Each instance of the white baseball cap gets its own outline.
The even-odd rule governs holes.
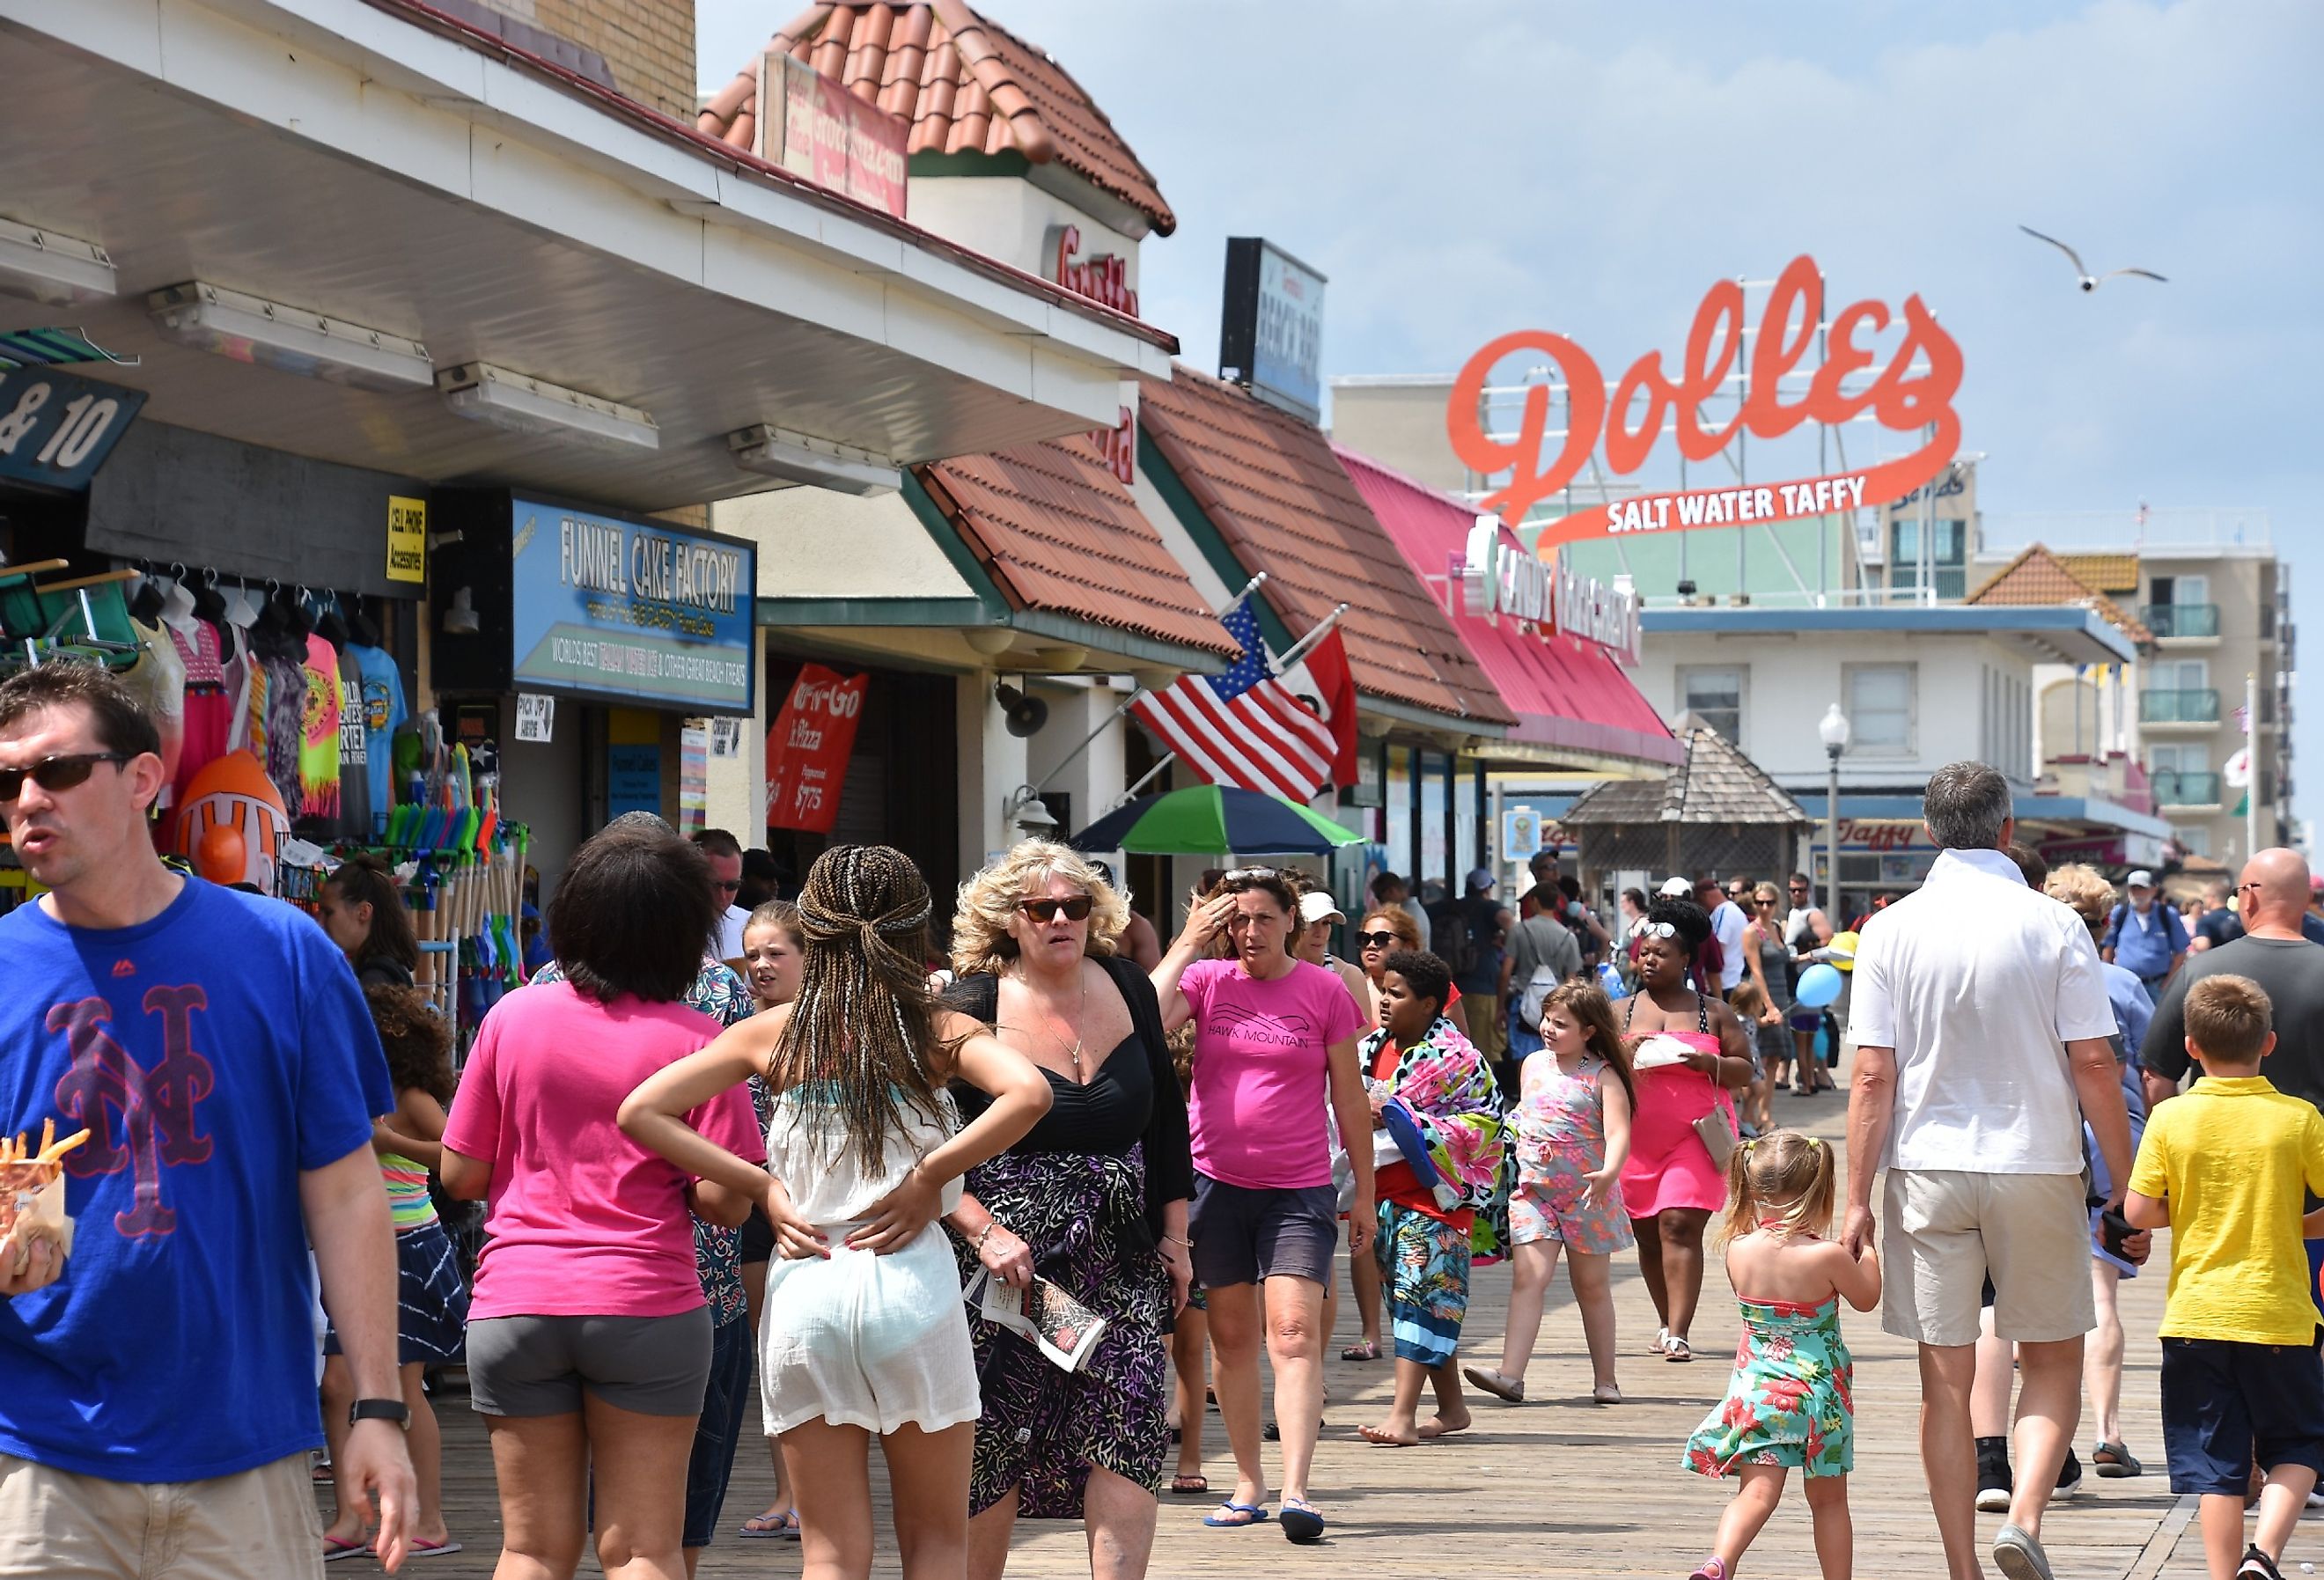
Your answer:
[[[1347,919],[1329,892],[1313,890],[1301,897],[1299,908],[1302,923],[1310,926],[1319,921],[1327,920],[1344,922]]]
[[[2131,888],[2152,888],[2155,886],[2152,873],[2143,868],[2130,873],[2126,881],[2126,886]]]
[[[1662,897],[1692,899],[1695,892],[1695,886],[1690,880],[1682,875],[1674,875],[1664,882],[1656,892]]]

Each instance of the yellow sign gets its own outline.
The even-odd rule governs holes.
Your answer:
[[[424,584],[427,522],[427,505],[425,500],[392,495],[388,501],[388,544],[386,576],[392,581]]]

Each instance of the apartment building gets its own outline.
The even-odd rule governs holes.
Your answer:
[[[2180,854],[2235,865],[2251,852],[2246,794],[2255,798],[2260,846],[2295,840],[2291,734],[2296,633],[2289,615],[2290,572],[2273,545],[2265,516],[2255,513],[2151,513],[2143,539],[2107,550],[2057,550],[2054,557],[2098,598],[2116,600],[2152,634],[2135,663],[2118,670],[2045,666],[2035,675],[2037,752],[2046,772],[2068,769],[2094,753],[2123,753],[2135,762]],[[2001,517],[2004,531],[2036,530],[2053,541],[2090,541],[2089,522],[2080,518]],[[1987,541],[1976,555],[1977,577],[1988,582],[2021,560]],[[2256,709],[2245,713],[2247,677],[2255,693]]]

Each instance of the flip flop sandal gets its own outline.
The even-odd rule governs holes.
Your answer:
[[[1683,1337],[1673,1334],[1665,1342],[1664,1357],[1666,1362],[1675,1363],[1692,1363],[1694,1358],[1689,1341]]]
[[[799,1533],[798,1511],[794,1509],[779,1515],[763,1513],[750,1517],[737,1529],[737,1536],[747,1538],[798,1539]]]
[[[1180,1474],[1173,1477],[1169,1488],[1170,1492],[1176,1495],[1197,1495],[1207,1494],[1210,1489],[1206,1476],[1199,1474]]]
[[[1512,1404],[1526,1403],[1526,1390],[1522,1379],[1513,1379],[1497,1372],[1471,1367],[1463,1367],[1462,1375],[1472,1386]]]
[[[456,1540],[447,1539],[445,1543],[436,1544],[412,1542],[408,1548],[408,1557],[421,1558],[447,1556],[463,1551],[463,1544]]]
[[[1341,1352],[1341,1357],[1343,1361],[1357,1362],[1371,1362],[1379,1359],[1380,1353],[1378,1342],[1367,1340],[1343,1348]]]
[[[1232,1529],[1246,1529],[1267,1521],[1269,1517],[1267,1510],[1262,1505],[1240,1502],[1230,1500],[1221,1503],[1219,1512],[1227,1512],[1242,1517],[1221,1519],[1216,1512],[1203,1519],[1204,1525],[1210,1528]]]
[[[370,1555],[372,1549],[368,1545],[359,1542],[350,1542],[326,1535],[323,1538],[322,1560],[326,1563]]]
[[[1306,1545],[1321,1542],[1325,1533],[1326,1522],[1323,1517],[1304,1500],[1286,1500],[1278,1517],[1286,1538],[1295,1544]]]
[[[2143,1475],[2143,1465],[2130,1454],[2125,1444],[2100,1442],[2092,1452],[2091,1462],[2096,1474],[2102,1479],[2122,1479]]]

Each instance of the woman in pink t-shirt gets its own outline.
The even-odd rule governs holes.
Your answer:
[[[611,826],[580,847],[548,909],[546,930],[566,980],[511,993],[486,1016],[465,1068],[442,1141],[441,1177],[451,1196],[488,1202],[466,1346],[473,1406],[486,1418],[503,1507],[503,1562],[530,1565],[527,1572],[571,1576],[578,1563],[594,1480],[598,1556],[606,1572],[672,1578],[686,1573],[681,1547],[687,1464],[712,1364],[713,1325],[696,1268],[689,1210],[728,1228],[743,1221],[752,1198],[743,1191],[694,1177],[624,1135],[615,1123],[621,1104],[640,1082],[717,1038],[719,1023],[678,1002],[696,978],[716,910],[706,858],[656,820]],[[748,1095],[738,1086],[694,1108],[686,1123],[740,1156],[765,1157]]]
[[[1325,1098],[1343,1136],[1369,1139],[1373,1127],[1355,1051],[1363,1014],[1339,976],[1293,956],[1297,900],[1288,881],[1273,867],[1232,869],[1190,914],[1185,929],[1152,976],[1167,1029],[1196,1025],[1189,1110],[1196,1190],[1189,1221],[1194,1277],[1206,1292],[1218,1400],[1237,1466],[1237,1491],[1204,1523],[1233,1529],[1265,1520],[1266,1486],[1261,1468],[1258,1354],[1262,1319],[1274,1371],[1284,1465],[1282,1527],[1294,1542],[1320,1540],[1325,1521],[1307,1500],[1307,1479],[1322,1415],[1322,1305],[1338,1233]],[[1351,1147],[1356,1194],[1350,1214],[1351,1252],[1368,1247],[1375,1221],[1370,1146]],[[1227,960],[1201,957],[1222,929],[1235,951]]]

